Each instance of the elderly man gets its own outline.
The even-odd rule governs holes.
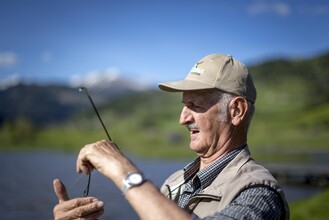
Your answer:
[[[142,172],[125,157],[118,149],[114,143],[107,141],[101,141],[93,144],[87,145],[81,150],[77,160],[77,171],[87,173],[95,169],[114,182],[122,191],[139,216],[143,219],[249,219],[289,219],[289,209],[283,191],[268,170],[258,164],[251,158],[247,144],[247,133],[254,111],[254,105],[256,98],[256,90],[251,76],[245,66],[229,55],[212,54],[205,57],[196,63],[184,80],[159,84],[160,89],[171,92],[183,92],[182,101],[184,105],[180,118],[180,124],[184,125],[189,130],[190,138],[190,149],[197,153],[198,157],[183,169],[178,171],[169,177],[162,186],[161,194],[150,181],[145,180]],[[55,219],[72,219],[84,216],[88,219],[98,218],[103,210],[103,203],[92,197],[69,200],[63,184],[59,180],[54,180],[54,188],[60,202],[54,209]]]

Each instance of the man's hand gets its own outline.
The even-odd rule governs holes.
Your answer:
[[[69,200],[68,194],[64,185],[60,180],[56,179],[53,182],[53,184],[55,193],[59,200],[59,204],[55,206],[53,211],[55,220],[60,220],[79,219],[90,220],[99,218],[103,214],[104,210],[104,203],[93,197],[77,198]]]
[[[138,168],[125,156],[113,142],[105,140],[90,144],[83,147],[80,151],[77,161],[77,172],[80,173],[82,172],[88,174],[94,169],[98,170],[103,175],[111,180],[121,189],[122,183],[126,175],[132,172],[139,172]]]

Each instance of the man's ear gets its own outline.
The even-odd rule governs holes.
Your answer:
[[[237,98],[232,99],[229,105],[229,110],[231,121],[233,125],[239,125],[245,119],[247,110],[248,110],[248,103],[246,99],[240,96],[236,97]]]

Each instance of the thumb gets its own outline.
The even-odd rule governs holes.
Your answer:
[[[59,200],[59,203],[69,200],[68,194],[66,190],[65,186],[59,179],[55,179],[53,182],[53,185],[55,193]]]

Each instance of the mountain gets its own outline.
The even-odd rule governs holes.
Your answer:
[[[140,78],[137,77],[133,79],[131,79],[121,76],[119,72],[113,69],[108,69],[108,70],[92,72],[82,76],[76,76],[72,78],[70,82],[70,86],[75,88],[82,87],[86,87],[92,92],[102,96],[109,97],[116,97],[117,95],[121,95],[126,92],[135,92],[144,91],[150,89],[150,85],[145,82]]]
[[[304,99],[303,101],[306,106],[319,105],[329,102],[329,52],[309,59],[295,59],[291,60],[287,59],[281,59],[271,60],[257,65],[251,66],[248,68],[252,73],[256,83],[256,85],[265,86],[268,90],[268,86],[276,91],[277,95],[284,92],[283,96],[290,96],[297,97],[300,99]],[[294,102],[295,100],[290,100]],[[293,96],[295,92],[295,96]]]
[[[18,118],[24,118],[38,125],[45,125],[56,122],[64,121],[78,112],[85,106],[91,107],[88,98],[83,94],[79,93],[77,88],[80,86],[86,86],[97,107],[105,106],[113,100],[123,97],[128,94],[139,94],[135,98],[129,101],[132,109],[134,105],[143,106],[143,103],[136,103],[148,101],[144,97],[149,97],[144,95],[154,88],[140,81],[134,81],[120,77],[112,72],[96,73],[77,79],[70,86],[64,85],[45,85],[17,83],[7,88],[1,87],[0,94],[0,125],[7,121],[12,121]],[[272,60],[248,67],[252,73],[258,90],[257,108],[260,113],[264,108],[271,109],[279,106],[283,109],[289,109],[292,105],[296,108],[312,108],[329,102],[329,53],[305,60],[292,60],[282,59]],[[117,112],[124,111],[118,107]],[[128,105],[123,100],[124,106]]]
[[[111,100],[120,96],[150,89],[150,87],[145,84],[132,81],[124,78],[118,77],[113,78],[106,75],[95,77],[91,80],[88,78],[78,83],[72,84],[71,86],[55,84],[51,85],[33,84],[23,83],[17,80],[8,87],[2,85],[0,92],[0,121],[0,125],[7,121],[13,121],[18,118],[22,119],[26,119],[35,124],[40,125],[45,125],[56,122],[64,121],[79,111],[83,106],[90,106],[89,100],[83,93],[79,93],[78,87],[82,86],[88,88],[89,93],[96,105],[102,106]]]
[[[0,110],[0,122],[2,123],[6,121],[13,121],[19,118],[27,119],[33,123],[42,125],[50,123],[70,117],[84,102],[77,98],[77,92],[73,89],[68,87],[56,85],[43,86],[41,85],[29,85],[19,84],[1,91],[0,92],[0,106],[2,106]]]

